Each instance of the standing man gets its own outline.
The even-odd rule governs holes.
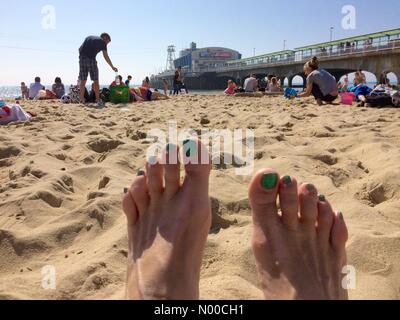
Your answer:
[[[179,88],[179,92],[183,89],[185,89],[186,94],[188,94],[189,93],[184,82],[184,73],[181,66],[179,66],[178,69],[179,77],[178,82]]]
[[[90,36],[86,38],[79,50],[80,68],[80,73],[79,77],[80,83],[80,100],[82,104],[85,100],[84,96],[86,83],[89,72],[92,82],[93,80],[93,89],[95,93],[96,99],[98,106],[103,106],[104,104],[100,99],[99,74],[96,58],[97,54],[102,50],[104,58],[111,68],[116,72],[119,70],[112,64],[111,60],[108,55],[107,49],[107,45],[111,42],[111,38],[109,34],[103,33],[100,37],[94,36]]]

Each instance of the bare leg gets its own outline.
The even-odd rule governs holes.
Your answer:
[[[95,93],[96,98],[96,102],[97,104],[100,100],[100,90],[99,81],[93,81],[93,89]]]

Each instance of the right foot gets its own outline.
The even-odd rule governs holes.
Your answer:
[[[277,173],[270,169],[258,171],[251,183],[249,194],[253,215],[254,230],[253,235],[253,251],[255,255],[260,278],[265,297],[269,299],[334,300],[348,300],[348,293],[342,286],[343,275],[342,270],[346,263],[346,254],[345,247],[348,237],[348,232],[342,214],[334,212],[324,196],[318,196],[317,189],[312,184],[303,184],[298,188],[296,179],[287,176],[281,179]],[[282,213],[278,213],[277,199],[278,195]]]

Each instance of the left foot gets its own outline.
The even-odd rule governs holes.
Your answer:
[[[128,262],[127,298],[137,300],[194,300],[199,299],[199,288],[200,272],[203,254],[207,238],[211,225],[211,210],[209,194],[209,176],[211,169],[211,164],[194,164],[190,163],[185,166],[186,176],[182,186],[180,180],[180,164],[167,164],[163,166],[158,162],[153,165],[147,163],[145,172],[139,172],[131,187],[127,191],[123,201],[123,208],[128,220],[129,253]],[[204,145],[200,142],[193,142],[191,149],[192,157],[197,157],[208,152]],[[166,154],[167,163],[174,163],[180,148],[174,145],[170,145]]]

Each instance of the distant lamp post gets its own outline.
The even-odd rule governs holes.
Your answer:
[[[287,40],[284,40],[283,43],[283,50],[285,51],[286,50],[286,46]]]
[[[330,27],[330,42],[334,41],[333,40],[333,35],[334,27]]]

